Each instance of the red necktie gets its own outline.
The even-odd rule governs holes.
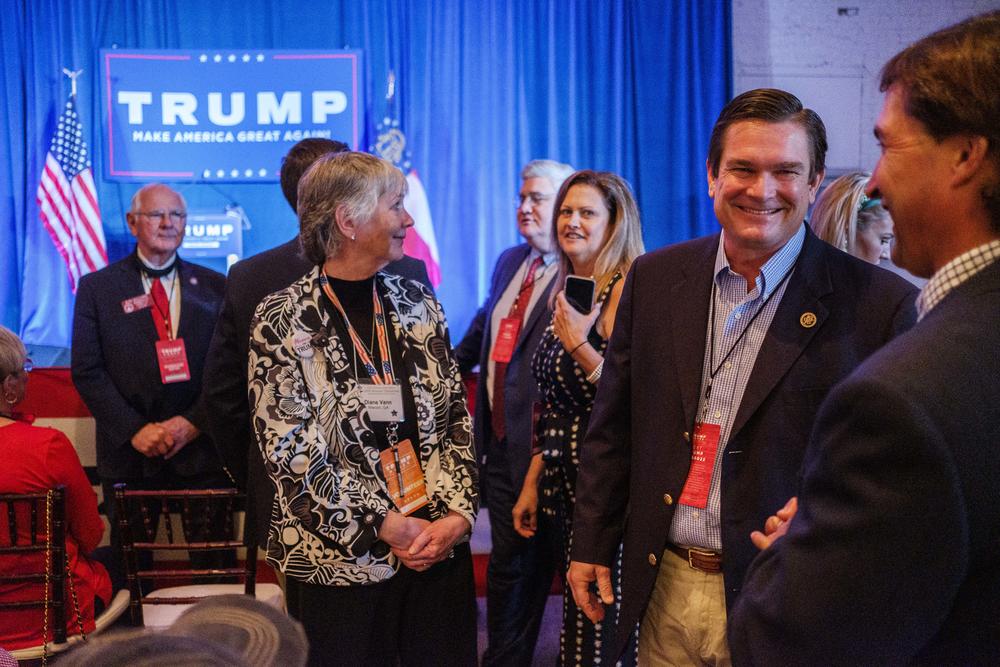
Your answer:
[[[170,340],[173,338],[172,333],[172,327],[170,313],[170,305],[168,297],[160,279],[153,277],[150,292],[153,303],[153,308],[151,308],[151,312],[158,336],[160,340]]]
[[[493,400],[491,418],[494,435],[497,440],[502,440],[505,436],[504,387],[505,377],[508,363],[496,361],[492,380]],[[509,311],[508,318],[515,318],[519,324],[518,331],[523,323],[524,317],[533,292],[536,272],[543,262],[540,256],[534,259],[530,265],[521,285],[516,298]]]

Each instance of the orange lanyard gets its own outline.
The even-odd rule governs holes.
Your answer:
[[[343,319],[355,348],[356,353],[364,365],[369,376],[374,384],[393,384],[394,380],[388,346],[388,339],[383,308],[380,299],[378,298],[374,281],[373,286],[374,324],[382,362],[382,375],[379,374],[370,352],[351,324],[339,299],[330,287],[326,274],[320,274],[320,283],[324,292]]]

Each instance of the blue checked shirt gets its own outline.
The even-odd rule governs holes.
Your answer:
[[[720,438],[713,469],[707,505],[704,509],[678,504],[669,532],[669,540],[677,545],[721,551],[720,509],[722,460],[735,418],[759,351],[789,281],[781,281],[792,269],[803,245],[806,231],[803,223],[792,238],[762,266],[753,290],[748,293],[746,279],[731,270],[724,249],[724,232],[720,239],[714,272],[716,287],[711,307],[715,309],[715,329],[713,333],[711,314],[706,325],[706,347],[699,398],[697,421],[720,425]],[[714,379],[709,399],[704,399],[711,372],[710,361],[714,341],[714,364],[719,369]],[[751,319],[751,324],[741,339],[741,335]],[[730,348],[733,352],[722,362]]]

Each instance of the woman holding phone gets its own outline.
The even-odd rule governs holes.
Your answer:
[[[567,286],[552,296],[553,317],[534,355],[532,367],[542,398],[534,455],[518,500],[513,510],[514,528],[524,537],[534,536],[538,519],[552,523],[552,533],[561,536],[561,553],[568,567],[579,445],[585,435],[603,365],[603,356],[612,330],[625,276],[633,260],[644,252],[639,213],[628,183],[613,173],[582,170],[567,178],[555,199],[555,234],[559,248],[559,270],[555,284]],[[610,627],[605,631],[601,624],[591,624],[578,609],[567,586],[563,595],[563,625],[560,637],[560,664],[591,665],[601,654],[601,645],[612,645]]]

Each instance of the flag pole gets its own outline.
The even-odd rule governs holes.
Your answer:
[[[387,87],[386,100],[390,105],[395,95],[395,85],[396,79],[395,75],[394,70],[390,69],[388,75]]]
[[[71,97],[75,99],[77,92],[77,78],[83,73],[83,69],[73,71],[64,67],[61,72],[71,80]]]

